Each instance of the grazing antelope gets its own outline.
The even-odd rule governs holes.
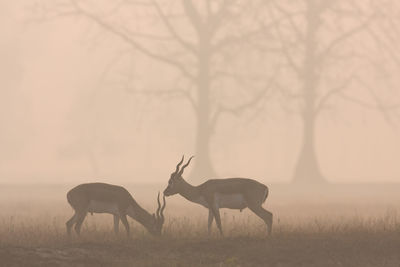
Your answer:
[[[201,205],[209,210],[208,223],[208,232],[211,233],[211,227],[214,217],[221,235],[223,235],[219,210],[221,208],[225,208],[242,210],[248,207],[252,211],[264,221],[268,228],[268,234],[271,234],[273,217],[272,213],[264,209],[262,205],[265,201],[269,192],[268,187],[252,179],[239,178],[213,179],[207,181],[197,186],[193,186],[184,180],[182,176],[184,170],[189,164],[193,157],[192,156],[184,166],[179,170],[180,165],[183,163],[184,155],[176,167],[175,172],[171,174],[167,187],[164,191],[164,196],[169,196],[179,194],[190,201]]]
[[[166,206],[165,197],[163,195],[163,206],[161,207],[159,196],[157,198],[158,206],[156,214],[151,215],[137,203],[129,192],[124,187],[103,183],[89,183],[76,186],[67,193],[67,199],[72,208],[74,209],[75,213],[66,223],[67,231],[68,235],[70,235],[72,226],[75,224],[75,231],[79,236],[82,224],[88,212],[91,213],[111,213],[114,217],[114,230],[117,234],[119,230],[119,220],[121,220],[125,227],[128,236],[130,231],[127,219],[127,215],[140,223],[153,235],[161,235],[161,232],[164,221],[164,217],[163,212]]]

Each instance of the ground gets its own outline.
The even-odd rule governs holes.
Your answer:
[[[215,229],[211,236],[207,235],[207,212],[200,207],[190,203],[178,196],[167,199],[166,220],[163,237],[159,238],[151,236],[137,223],[131,220],[133,234],[128,239],[123,231],[117,236],[112,232],[112,216],[102,215],[88,216],[80,237],[66,235],[64,223],[72,213],[65,200],[65,194],[70,186],[3,186],[0,190],[0,266],[278,266],[400,266],[400,224],[397,213],[400,204],[399,185],[375,185],[361,186],[357,185],[335,186],[323,189],[318,188],[296,189],[282,185],[271,186],[271,195],[265,206],[274,213],[274,227],[272,236],[267,236],[263,223],[249,211],[237,212],[223,211],[222,216],[225,237],[220,237]],[[154,210],[156,193],[159,186],[142,186],[126,185],[137,201],[149,210]]]
[[[366,236],[350,235],[297,235],[284,237],[280,236],[268,238],[250,237],[195,239],[173,239],[123,240],[111,242],[80,242],[48,247],[6,247],[0,248],[1,266],[282,266],[400,266],[400,256],[398,252],[400,245],[400,238],[389,233],[381,233]]]

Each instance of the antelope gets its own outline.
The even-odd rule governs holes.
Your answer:
[[[70,235],[73,224],[77,234],[80,234],[82,224],[88,212],[92,214],[95,213],[108,213],[114,215],[114,230],[117,235],[119,231],[119,221],[121,220],[126,230],[127,235],[129,236],[130,228],[127,219],[127,215],[140,223],[153,235],[161,235],[161,232],[164,221],[164,217],[163,212],[166,206],[165,197],[164,195],[162,208],[160,201],[160,193],[158,193],[157,199],[158,207],[155,214],[151,214],[144,209],[136,202],[132,196],[124,187],[103,183],[88,183],[76,186],[67,193],[67,200],[76,213],[66,222],[67,234]]]
[[[211,179],[197,186],[194,186],[185,181],[182,176],[184,170],[189,164],[193,157],[191,157],[186,164],[179,169],[184,160],[184,155],[181,161],[177,164],[175,172],[172,173],[168,182],[168,185],[164,191],[164,196],[170,196],[179,194],[190,201],[201,205],[208,209],[208,233],[211,234],[211,227],[214,219],[221,235],[223,235],[219,209],[222,208],[236,209],[241,211],[247,207],[265,222],[268,234],[271,234],[272,228],[273,214],[262,207],[268,195],[269,191],[268,187],[252,179],[242,178]]]

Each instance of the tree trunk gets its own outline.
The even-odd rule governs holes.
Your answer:
[[[211,161],[210,156],[210,144],[211,134],[207,122],[203,121],[204,120],[199,120],[197,124],[196,138],[195,151],[195,164],[192,172],[190,176],[190,179],[195,182],[203,182],[208,179],[217,177]]]
[[[307,68],[305,72],[304,85],[304,92],[303,101],[304,105],[301,117],[303,125],[302,143],[298,159],[294,171],[293,182],[297,183],[312,184],[322,183],[325,182],[317,158],[315,143],[315,136],[317,116],[318,114],[315,108],[316,91],[318,83],[318,79],[315,74],[315,67]],[[308,64],[314,65],[313,61],[307,60]]]
[[[293,183],[312,184],[325,183],[326,181],[323,176],[317,158],[315,147],[315,117],[311,114],[302,116],[303,124],[303,130],[302,145],[295,168],[294,172]]]
[[[210,98],[211,77],[210,76],[210,48],[209,41],[210,39],[205,32],[199,40],[198,65],[198,70],[196,83],[197,101],[196,118],[197,122],[195,148],[195,165],[190,177],[191,180],[197,182],[202,182],[211,178],[215,178],[216,174],[210,158],[210,145],[212,134],[210,114],[211,107]]]
[[[317,114],[315,104],[319,82],[319,59],[317,55],[317,34],[321,19],[320,19],[316,1],[307,1],[307,13],[306,17],[307,21],[307,29],[305,37],[305,51],[302,69],[303,70],[301,78],[303,83],[302,93],[303,97],[303,107],[301,117],[303,124],[303,130],[302,145],[300,152],[294,171],[293,182],[298,183],[316,184],[325,182],[317,158],[315,146],[315,129]]]

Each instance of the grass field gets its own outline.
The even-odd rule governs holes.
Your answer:
[[[400,266],[400,219],[397,213],[400,209],[400,185],[334,185],[328,188],[297,189],[286,185],[271,185],[271,194],[264,207],[274,213],[274,226],[272,236],[266,236],[264,223],[248,210],[242,212],[226,210],[222,210],[222,219],[226,237],[220,237],[217,233],[215,225],[212,236],[207,235],[207,210],[190,203],[178,195],[167,199],[166,219],[162,238],[151,237],[141,225],[130,219],[132,234],[130,238],[126,237],[122,227],[118,237],[112,232],[112,215],[100,215],[88,216],[84,224],[81,236],[66,237],[65,228],[65,221],[73,214],[65,199],[65,194],[71,186],[64,185],[18,186],[2,185],[0,189],[0,266],[283,266]],[[137,201],[147,209],[153,211],[156,206],[155,199],[157,190],[163,186],[143,186],[125,185]]]

